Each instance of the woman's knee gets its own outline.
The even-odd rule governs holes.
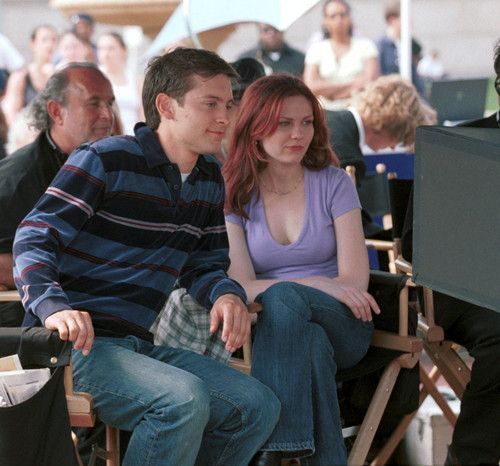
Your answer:
[[[283,282],[272,285],[262,295],[263,312],[268,314],[275,314],[278,319],[281,315],[288,319],[292,317],[292,313],[309,319],[310,315],[310,311],[309,304],[302,290],[303,286],[292,282]]]

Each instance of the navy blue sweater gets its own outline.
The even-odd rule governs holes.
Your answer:
[[[171,163],[161,147],[154,132],[146,126],[137,126],[136,137],[125,136],[105,138],[91,144],[82,145],[73,152],[46,192],[18,228],[14,245],[14,277],[28,315],[42,322],[52,313],[65,309],[88,311],[91,315],[97,335],[123,336],[131,334],[150,339],[149,329],[177,280],[201,304],[209,309],[218,297],[227,293],[236,293],[245,301],[245,293],[239,284],[227,277],[226,272],[229,265],[227,237],[223,215],[224,187],[218,163],[212,156],[200,156],[194,169],[183,184],[177,165]]]

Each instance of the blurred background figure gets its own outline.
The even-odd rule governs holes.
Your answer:
[[[433,81],[442,79],[446,77],[446,72],[438,50],[436,49],[432,49],[429,54],[425,54],[419,62],[417,68],[418,74],[425,80],[427,79]]]
[[[0,106],[0,160],[4,158],[7,154],[5,145],[7,142],[7,133],[8,129],[3,111],[2,110]]]
[[[346,107],[349,99],[354,92],[362,89],[369,82],[377,78],[379,73],[377,48],[373,42],[367,38],[353,37],[353,27],[350,5],[343,0],[329,0],[323,6],[323,24],[325,39],[319,42],[312,44],[306,54],[305,63],[304,80],[315,95],[319,96],[323,106],[327,109],[332,110]]]
[[[387,27],[385,33],[377,42],[379,52],[380,68],[381,75],[400,73],[400,53],[401,33],[400,0],[391,0],[385,3],[384,14]],[[421,58],[422,47],[416,40],[412,38],[412,81],[420,95],[424,96],[425,89],[423,80],[417,71],[417,67]]]
[[[127,69],[127,47],[121,35],[115,32],[111,32],[103,35],[98,39],[97,48],[97,54],[100,68],[111,82],[124,132],[126,134],[134,135],[133,129],[136,122],[144,120],[141,97],[142,80],[137,80],[131,71]]]
[[[264,64],[269,70],[267,74],[280,72],[292,74],[299,77],[303,76],[305,55],[298,50],[291,47],[285,42],[283,32],[268,24],[258,22],[259,42],[257,46],[241,54],[240,58],[250,57],[258,60]]]
[[[8,125],[12,124],[17,114],[30,103],[33,99],[45,86],[49,78],[54,72],[53,58],[57,47],[58,37],[56,29],[50,25],[39,25],[32,31],[30,44],[32,55],[32,61],[25,67],[12,73],[9,78],[4,98],[3,107]]]
[[[8,155],[34,141],[39,133],[39,131],[29,124],[29,107],[27,107],[18,112],[9,127],[7,141],[6,151]]]
[[[241,100],[246,89],[256,80],[266,75],[265,69],[262,63],[254,58],[245,57],[239,59],[235,62],[231,63],[231,65],[238,73],[240,77],[239,81],[234,81],[232,85],[233,101],[233,105],[229,115],[229,122],[226,128],[225,134],[221,144],[220,152],[212,154],[223,164],[227,158],[227,149],[233,133],[236,116],[238,112]]]
[[[0,102],[5,90],[9,74],[23,66],[25,62],[24,58],[7,37],[0,33]]]
[[[77,62],[88,62],[89,52],[89,48],[88,44],[84,42],[72,31],[65,31],[60,39],[58,48],[57,69],[62,69],[66,64]]]
[[[87,51],[88,55],[86,61],[93,62],[95,63],[97,60],[97,49],[96,44],[92,41],[94,32],[95,24],[94,18],[90,15],[86,13],[75,13],[70,19],[72,25],[71,29],[76,35],[79,39],[87,45]]]

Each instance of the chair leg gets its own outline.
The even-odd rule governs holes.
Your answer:
[[[417,413],[418,409],[404,416],[387,440],[385,444],[377,453],[376,457],[371,461],[370,466],[383,466],[387,463],[401,441],[410,423]],[[435,365],[432,370],[427,375],[422,367],[420,367],[420,378],[427,377],[433,384],[437,381],[441,374]],[[420,407],[429,394],[423,383],[420,390],[418,407]]]
[[[107,453],[106,458],[106,466],[120,466],[120,458],[119,433],[120,433],[119,429],[106,425],[106,449]]]
[[[388,401],[394,387],[396,380],[401,368],[398,360],[396,359],[389,364],[385,369],[372,399],[349,456],[348,461],[348,466],[356,466],[364,464],[366,458],[376,432]]]
[[[451,342],[445,341],[444,342],[432,343],[424,342],[424,346],[425,350],[433,362],[439,369],[445,379],[460,400],[462,399],[465,388],[470,379],[470,370],[459,355],[451,347]]]

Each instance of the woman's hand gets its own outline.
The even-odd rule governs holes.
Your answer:
[[[351,311],[355,317],[364,321],[372,321],[372,311],[376,314],[380,314],[380,308],[375,300],[367,291],[361,290],[353,286],[336,283],[332,281],[334,284],[331,294],[339,301],[346,305]]]
[[[334,279],[320,276],[316,276],[303,279],[297,281],[307,286],[311,286],[329,294],[348,307],[356,318],[366,321],[372,321],[372,312],[376,314],[380,314],[380,309],[376,301],[368,292],[351,285],[344,284]]]

